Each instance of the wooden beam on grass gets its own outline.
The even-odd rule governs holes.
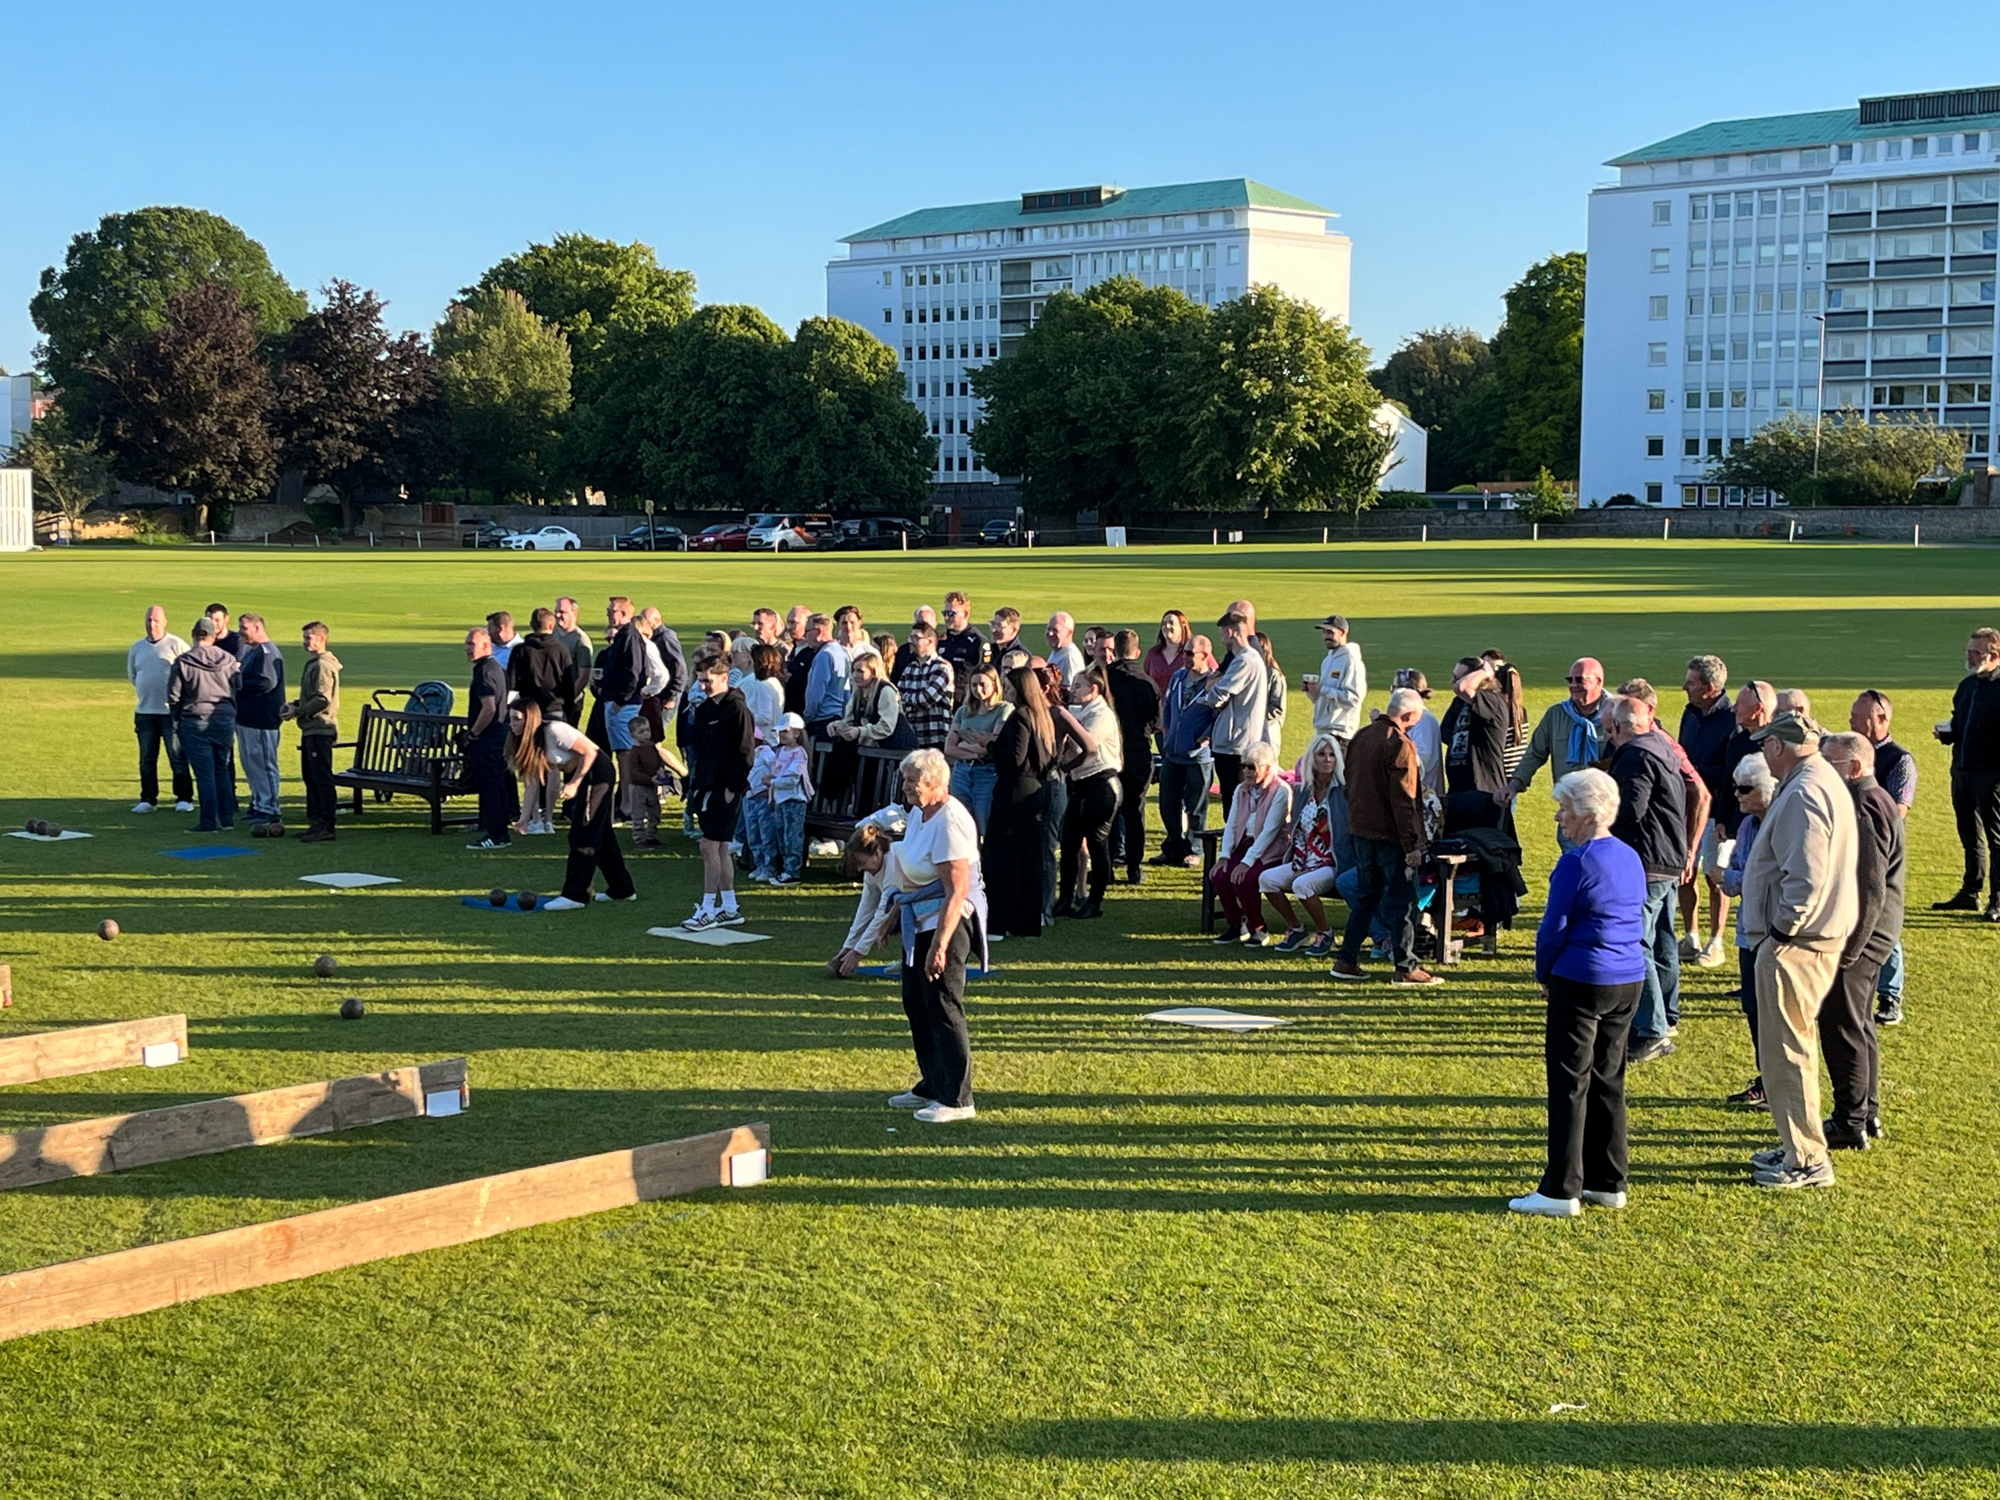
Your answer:
[[[188,1051],[186,1017],[180,1014],[9,1036],[0,1040],[0,1086],[149,1064],[158,1066],[184,1059]]]
[[[126,1114],[36,1128],[0,1136],[0,1190],[130,1169],[135,1167],[435,1113],[458,1113],[467,1105],[466,1059],[460,1058],[392,1070]]]
[[[513,1230],[718,1186],[745,1186],[762,1179],[769,1160],[769,1125],[759,1122],[693,1137],[548,1164],[189,1238],[19,1272],[0,1278],[0,1341],[132,1315],[222,1293],[299,1279],[353,1265],[479,1240]]]

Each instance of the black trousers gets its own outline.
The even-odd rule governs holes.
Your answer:
[[[1758,1032],[1759,1028],[1755,963],[1755,948],[1739,948],[1740,996],[1750,1035],[1753,1062],[1758,1056]]]
[[[1573,1199],[1582,1191],[1622,1192],[1627,1180],[1627,1117],[1624,1082],[1628,1038],[1643,982],[1593,986],[1551,975],[1545,1025],[1545,1054],[1548,1094],[1548,1164],[1538,1190],[1548,1197]]]
[[[134,720],[139,752],[140,801],[152,806],[160,800],[157,770],[159,753],[164,748],[169,761],[172,788],[176,802],[193,802],[195,785],[172,718],[165,714],[135,714]]]
[[[1952,769],[1950,787],[1958,834],[1964,851],[1963,889],[1976,893],[1986,886],[1993,897],[2000,898],[2000,773]]]
[[[1219,791],[1220,802],[1225,812],[1232,805],[1239,785],[1243,756],[1214,752],[1212,756],[1216,786]]]
[[[1089,897],[1100,901],[1111,879],[1110,834],[1119,812],[1120,793],[1118,772],[1107,771],[1068,783],[1068,799],[1061,836],[1059,904],[1067,904],[1076,896],[1080,860],[1087,852]]]
[[[972,1104],[969,1034],[963,1008],[970,933],[962,921],[951,935],[941,976],[934,981],[925,976],[936,933],[930,930],[916,935],[913,961],[903,965],[902,996],[920,1076],[915,1092],[938,1103],[959,1108]]]
[[[496,843],[509,842],[511,814],[509,804],[511,781],[505,758],[506,734],[489,733],[466,742],[466,767],[477,793],[479,818],[485,837]]]
[[[1037,782],[1024,789],[1019,781],[1001,780],[996,787],[982,851],[982,871],[988,893],[990,932],[1019,937],[1040,936],[1044,903],[1043,848],[1045,823],[1049,815],[1048,785]]]
[[[1146,795],[1152,781],[1152,760],[1149,753],[1144,759],[1124,766],[1118,774],[1119,794],[1119,812],[1115,827],[1112,852],[1114,860],[1121,860],[1129,872],[1137,873],[1144,857],[1146,830]]]
[[[305,791],[308,830],[333,833],[338,797],[333,767],[334,734],[299,738],[301,778]]]
[[[618,900],[634,893],[634,886],[613,825],[616,777],[601,753],[587,781],[567,803],[569,853],[562,894],[572,901],[591,902],[593,875],[602,871],[607,894]]]
[[[1833,1090],[1832,1122],[1859,1135],[1871,1120],[1879,1118],[1879,1049],[1873,1009],[1881,964],[1865,957],[1837,971],[1832,988],[1822,1004],[1819,1019],[1820,1042]]]

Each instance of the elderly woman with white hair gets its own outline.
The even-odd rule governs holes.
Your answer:
[[[1609,833],[1620,803],[1618,785],[1603,771],[1586,768],[1563,777],[1554,789],[1566,847],[1550,878],[1549,895],[1536,942],[1536,978],[1546,1002],[1545,1051],[1549,1119],[1547,1168],[1536,1191],[1510,1201],[1513,1212],[1554,1217],[1577,1217],[1584,1203],[1619,1209],[1626,1204],[1627,1142],[1624,1080],[1631,1019],[1639,1001],[1645,970],[1643,919],[1647,876],[1637,853]]]
[[[1744,872],[1762,820],[1779,785],[1761,753],[1755,751],[1740,758],[1731,774],[1739,816],[1731,852],[1719,884],[1724,896],[1734,901],[1742,896]],[[1756,968],[1757,938],[1746,935],[1739,923],[1736,933],[1740,981],[1739,995],[1749,1028],[1753,1060],[1758,1056],[1758,1018]],[[1742,1090],[1728,1096],[1728,1103],[1754,1108],[1769,1108],[1761,1071]],[[1765,685],[1752,683],[1745,691]]]
[[[920,1074],[914,1086],[890,1099],[891,1107],[913,1109],[918,1121],[943,1124],[975,1117],[970,1080],[970,1042],[963,1008],[967,960],[977,941],[985,969],[985,908],[977,830],[970,811],[950,794],[950,767],[940,751],[927,747],[908,754],[900,764],[905,802],[910,809],[905,834],[893,847],[891,863],[903,938],[902,996]]]
[[[1214,942],[1261,944],[1266,936],[1261,923],[1260,876],[1289,858],[1292,801],[1290,785],[1277,773],[1277,753],[1268,742],[1259,740],[1246,747],[1240,759],[1239,785],[1234,789],[1217,862],[1209,877],[1227,925]]]

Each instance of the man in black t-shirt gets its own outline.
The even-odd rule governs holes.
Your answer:
[[[505,758],[508,731],[507,678],[493,654],[491,636],[484,626],[469,631],[463,646],[473,670],[469,693],[471,719],[465,738],[466,768],[478,794],[479,817],[485,837],[467,847],[478,851],[506,848],[510,843],[511,781]]]
[[[991,661],[988,643],[970,624],[969,600],[963,591],[953,590],[944,597],[939,628],[939,654],[952,665],[956,699],[962,702],[971,672]]]
[[[1441,725],[1446,793],[1446,830],[1497,826],[1501,810],[1494,796],[1507,785],[1505,750],[1513,716],[1498,686],[1493,667],[1479,658],[1468,656],[1454,665],[1454,698]]]
[[[1141,665],[1140,639],[1134,630],[1118,630],[1112,642],[1114,661],[1106,673],[1114,710],[1120,726],[1123,758],[1119,774],[1121,800],[1119,814],[1112,831],[1111,848],[1113,864],[1124,862],[1129,885],[1142,883],[1147,799],[1153,765],[1153,736],[1160,723],[1160,693]]]

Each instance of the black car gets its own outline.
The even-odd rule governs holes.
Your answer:
[[[978,538],[980,546],[992,545],[1009,546],[1019,545],[1021,539],[1017,523],[1010,519],[996,519],[987,522],[981,527]]]
[[[490,520],[462,522],[462,546],[466,548],[499,548],[506,545],[506,539],[514,535],[511,530]]]
[[[613,537],[613,550],[688,551],[688,540],[682,529],[658,522],[649,524],[643,523],[624,535]]]
[[[821,544],[845,550],[890,550],[915,549],[929,544],[929,537],[919,524],[906,518],[882,516],[841,519]]]

